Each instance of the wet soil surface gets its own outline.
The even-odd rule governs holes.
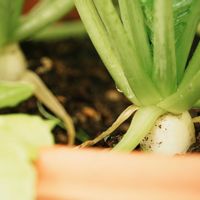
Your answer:
[[[85,140],[94,138],[103,131],[107,129],[116,119],[123,110],[131,104],[117,89],[113,81],[106,70],[89,39],[75,40],[70,39],[62,42],[42,43],[28,42],[21,45],[24,52],[28,60],[29,68],[37,73],[60,101],[72,117],[76,127],[77,135],[76,143],[79,144]],[[43,116],[38,108],[38,101],[33,97],[14,108],[1,110],[0,114],[9,113],[24,113],[35,114]],[[111,147],[119,141],[129,125],[130,119],[126,122],[122,124],[111,136],[97,144],[97,146],[106,147]],[[56,127],[54,130],[54,134],[56,143],[61,144],[67,143],[67,134],[62,128]],[[196,125],[197,135],[197,143],[193,145],[189,150],[191,152],[200,152],[200,126]],[[199,113],[193,112],[193,116]]]

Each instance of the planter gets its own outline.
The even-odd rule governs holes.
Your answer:
[[[171,157],[165,157],[140,153],[124,154],[111,153],[107,151],[94,149],[80,150],[60,147],[42,150],[39,158],[36,163],[36,165],[38,172],[38,200],[62,200],[66,199],[87,200],[101,200],[105,199],[126,200],[132,199],[143,200],[162,200],[166,199],[175,200],[179,199],[186,200],[198,200],[200,197],[200,176],[199,172],[200,166],[200,160],[198,155],[190,155]]]

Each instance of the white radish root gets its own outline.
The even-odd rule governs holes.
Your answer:
[[[141,141],[140,146],[143,151],[156,153],[168,155],[172,155],[185,153],[188,149],[195,141],[195,131],[191,116],[188,112],[185,112],[180,115],[177,115],[167,114],[159,118],[149,134]]]

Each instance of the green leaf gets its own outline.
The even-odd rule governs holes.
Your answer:
[[[0,108],[6,107],[10,107],[15,106],[22,101],[28,98],[32,95],[34,89],[33,86],[27,83],[22,83],[4,82],[0,82]]]
[[[1,161],[0,168],[0,189],[1,199],[8,200],[34,200],[35,195],[35,191],[36,173],[34,168],[31,164],[31,163],[24,146],[22,146],[20,142],[14,137],[10,135],[9,136],[5,134],[1,134],[0,137],[0,157]]]
[[[39,117],[35,116],[30,116],[23,114],[14,114],[10,115],[4,115],[0,116],[0,157],[1,161],[0,168],[0,190],[1,198],[5,200],[35,200],[36,196],[35,190],[36,180],[36,174],[32,161],[36,159],[38,152],[39,148],[45,146],[49,146],[53,144],[53,140],[52,135],[50,131],[55,124],[55,121],[51,120],[43,120]]]
[[[190,8],[193,1],[197,1],[195,0],[173,0],[173,9],[174,23],[175,37],[175,41],[178,42],[178,38],[180,38],[185,27],[187,22],[188,16],[190,12]],[[144,13],[145,15],[145,20],[149,30],[149,35],[152,40],[153,38],[153,12],[154,4],[155,0],[140,0],[142,4]]]
[[[12,154],[7,154],[6,157],[2,157],[0,153],[1,158],[0,173],[0,189],[1,199],[6,200],[34,200],[36,196],[35,192],[36,178],[36,173],[34,167],[29,163],[22,162],[17,159],[13,156],[15,155],[14,152],[12,156]]]
[[[52,133],[51,135],[51,130],[57,122],[58,121],[48,120],[44,120],[41,118],[37,116],[31,116],[23,114],[12,114],[10,115],[1,115],[0,118],[0,138],[5,135],[7,137],[11,137],[15,138],[16,141],[24,147],[27,152],[28,158],[33,159],[35,159],[37,155],[38,151],[39,148],[45,146],[50,146],[54,143]]]
[[[174,26],[176,38],[176,42],[179,42],[179,39],[182,34],[187,22],[188,18],[188,17],[192,3],[195,0],[173,0],[173,7],[174,13],[173,11],[174,17]]]
[[[24,0],[0,0],[0,39],[0,47],[6,43],[12,41],[13,32],[14,32],[17,27],[19,23],[19,17],[21,13],[21,10]]]

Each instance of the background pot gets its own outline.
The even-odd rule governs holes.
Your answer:
[[[200,200],[200,175],[199,171],[200,167],[200,159],[199,155],[191,155],[172,157],[166,157],[137,153],[127,154],[111,153],[104,150],[78,150],[61,147],[42,150],[36,165],[38,172],[38,200],[65,200],[69,199],[84,200],[102,200],[106,199],[125,200],[131,200],[135,199],[140,200],[179,200]]]

